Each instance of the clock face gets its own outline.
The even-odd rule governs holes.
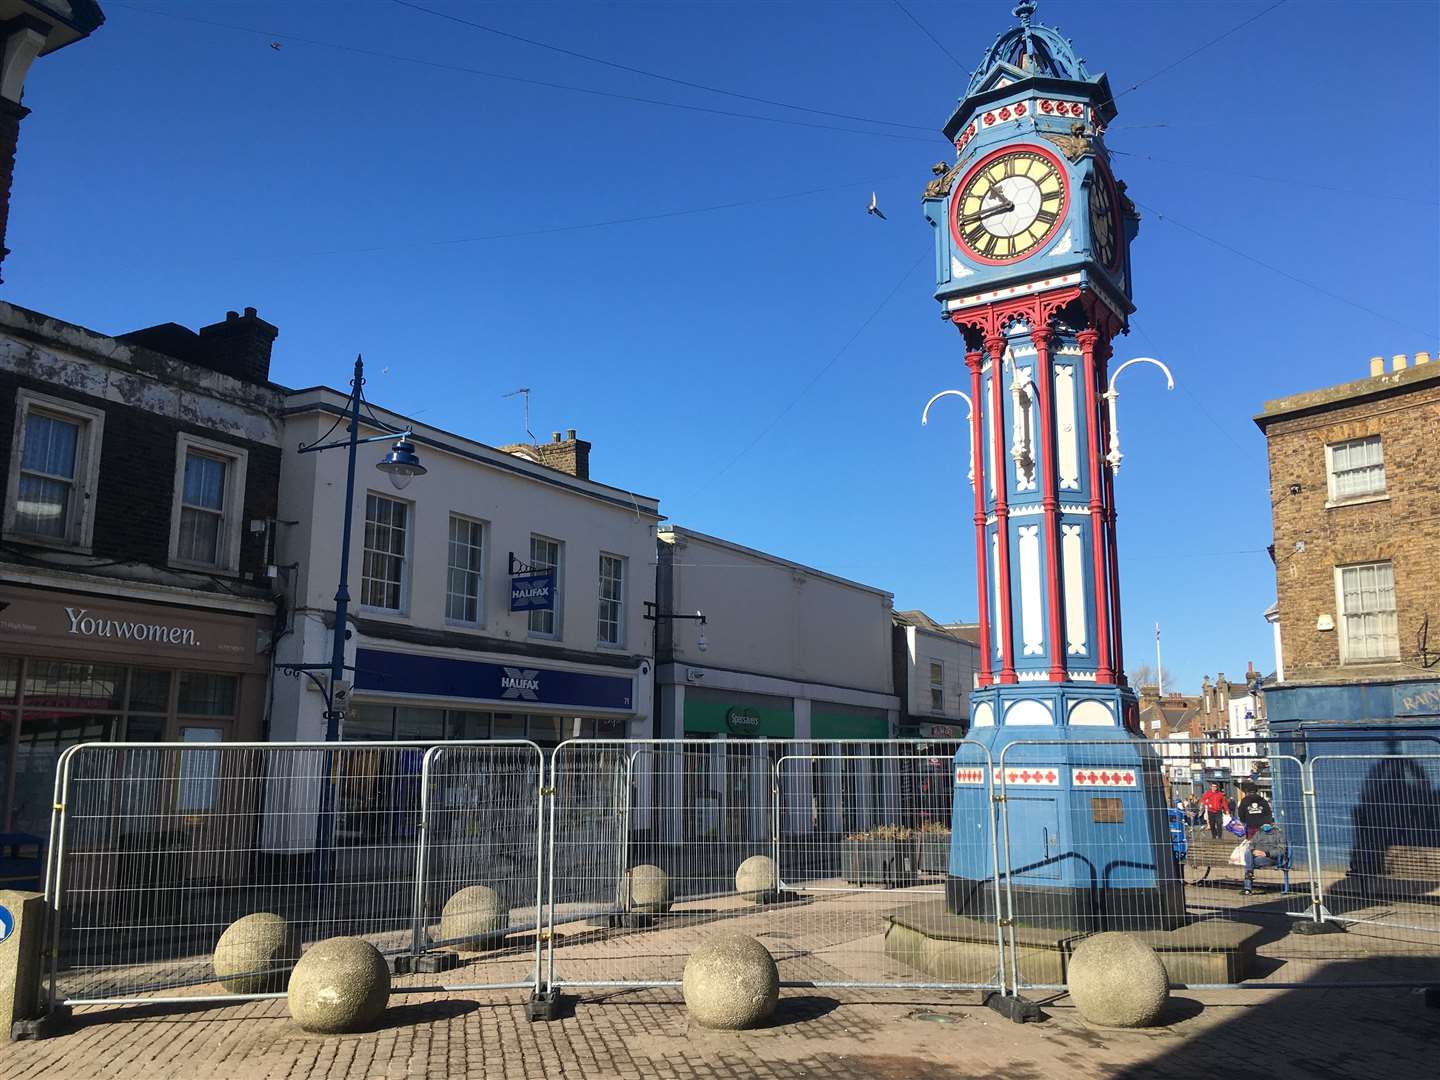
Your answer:
[[[984,158],[972,168],[952,199],[950,214],[951,233],[958,245],[974,260],[991,265],[1014,263],[1038,251],[1053,235],[1067,212],[1069,200],[1065,169],[1057,158],[1038,147],[1023,146],[1003,149]]]
[[[1113,184],[1108,173],[1097,164],[1089,187],[1088,206],[1093,251],[1098,261],[1111,269],[1118,268],[1120,247],[1119,237],[1120,229]]]

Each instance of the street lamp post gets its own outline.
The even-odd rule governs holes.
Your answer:
[[[346,682],[345,643],[348,636],[348,611],[350,599],[348,577],[353,525],[353,510],[357,449],[362,444],[395,439],[394,445],[375,467],[389,476],[397,490],[403,490],[413,478],[426,473],[410,440],[414,432],[387,424],[375,416],[363,394],[364,378],[363,357],[357,355],[349,398],[346,404],[347,438],[329,442],[324,441],[340,423],[339,418],[322,439],[297,447],[300,454],[344,447],[348,452],[338,587],[335,596],[335,610],[331,658],[328,664],[299,664],[286,666],[287,673],[308,675],[325,695],[326,742],[339,741],[348,702],[348,687]],[[359,437],[362,403],[366,406],[369,423],[382,429],[382,434],[364,438]],[[329,680],[323,684],[316,675],[317,671],[327,671]]]

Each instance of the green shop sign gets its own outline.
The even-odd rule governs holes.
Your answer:
[[[726,725],[729,732],[739,735],[754,735],[759,732],[762,720],[758,712],[736,708],[732,708],[726,714]]]

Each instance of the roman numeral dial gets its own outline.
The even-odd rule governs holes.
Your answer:
[[[1069,198],[1066,174],[1059,160],[1040,148],[1018,147],[993,153],[974,166],[953,196],[950,213],[952,234],[957,244],[978,261],[989,263],[1012,263],[1031,255],[1053,236],[1068,209]]]

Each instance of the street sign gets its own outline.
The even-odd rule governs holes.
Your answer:
[[[13,933],[15,920],[12,912],[4,906],[0,904],[0,942],[5,941]]]
[[[510,606],[511,611],[554,610],[555,571],[551,570],[512,575]]]

